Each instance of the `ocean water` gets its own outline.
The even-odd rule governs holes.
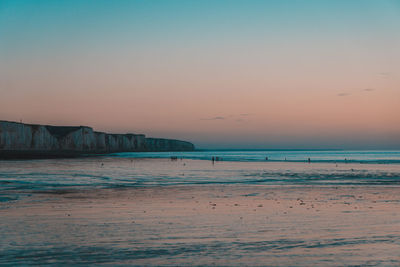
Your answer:
[[[352,163],[376,163],[381,164],[400,163],[400,151],[396,150],[386,151],[381,150],[367,151],[324,150],[235,150],[231,151],[211,150],[206,151],[184,152],[166,152],[122,153],[113,154],[113,156],[119,157],[138,158],[168,158],[172,156],[176,156],[180,158],[188,159],[211,160],[213,156],[221,158],[225,161],[232,161],[243,162],[247,161],[256,162],[264,162],[268,157],[268,161],[279,162],[308,162],[308,159],[315,163]]]
[[[272,185],[400,185],[400,151],[201,151],[191,152],[128,153],[120,153],[103,156],[65,159],[7,161],[0,161],[0,201],[6,201],[18,198],[21,195],[36,191],[81,188],[99,188],[155,186],[216,184],[247,184]],[[219,157],[222,161],[211,162],[211,157]],[[177,156],[177,160],[170,159]]]
[[[93,157],[62,159],[0,161],[0,266],[28,265],[85,266],[91,265],[170,266],[394,266],[400,266],[400,193],[400,151],[215,151],[140,153],[122,153]],[[213,156],[223,160],[211,162]]]

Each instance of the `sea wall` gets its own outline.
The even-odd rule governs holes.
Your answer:
[[[83,154],[96,154],[120,152],[161,151],[189,151],[194,150],[194,145],[185,141],[167,139],[147,138],[142,134],[110,134],[94,131],[91,127],[83,126],[56,126],[27,124],[15,122],[0,121],[0,158],[36,157],[59,156],[75,156]]]

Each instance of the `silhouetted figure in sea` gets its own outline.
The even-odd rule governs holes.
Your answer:
[[[215,161],[215,160],[214,156],[213,155],[212,160],[211,158],[213,165]]]
[[[215,158],[213,157],[215,161],[220,161],[224,160],[220,157],[216,156]]]
[[[308,159],[308,163],[311,163],[311,159],[309,157]]]
[[[268,161],[268,156],[264,159],[267,161]]]

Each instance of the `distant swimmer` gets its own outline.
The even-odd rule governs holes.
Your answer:
[[[308,163],[312,162],[311,161],[310,157],[309,159],[308,157]]]
[[[268,157],[266,157],[265,160],[268,161]]]

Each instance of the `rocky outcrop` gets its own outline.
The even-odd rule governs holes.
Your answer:
[[[146,138],[145,140],[146,144],[146,148],[152,151],[187,151],[194,150],[194,146],[191,143],[183,141],[170,139],[150,138]]]
[[[151,138],[147,138],[142,134],[110,134],[93,131],[92,127],[80,126],[76,127],[66,126],[55,126],[26,124],[14,122],[0,121],[0,158],[25,158],[48,157],[58,157],[77,156],[85,154],[99,154],[121,152],[160,151],[190,151],[194,150],[194,145],[188,142],[178,140]]]

